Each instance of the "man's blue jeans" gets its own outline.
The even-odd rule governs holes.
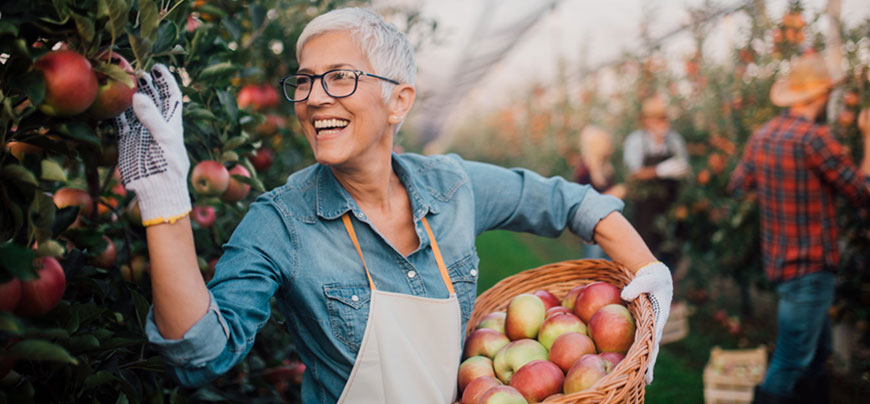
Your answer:
[[[786,396],[792,395],[799,380],[812,380],[822,377],[825,373],[826,360],[831,351],[831,326],[828,312],[834,300],[834,274],[828,271],[811,274],[783,282],[776,288],[779,296],[778,311],[778,334],[774,354],[765,378],[761,386],[763,390],[777,395]]]

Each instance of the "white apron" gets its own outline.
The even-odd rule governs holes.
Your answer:
[[[359,244],[349,217],[346,213],[342,219],[349,235],[363,263],[371,290],[369,315],[358,355],[338,403],[359,404],[401,404],[416,403],[449,404],[455,401],[457,390],[457,374],[461,353],[461,313],[459,304],[436,241],[425,217],[422,222],[430,239],[433,252],[444,282],[449,292],[449,299],[428,298],[377,290],[365,263]]]

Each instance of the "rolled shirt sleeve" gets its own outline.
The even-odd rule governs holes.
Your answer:
[[[532,171],[520,168],[508,169],[489,164],[462,160],[456,156],[469,177],[475,204],[475,225],[477,234],[494,229],[498,229],[527,232],[543,236],[554,237],[559,235],[567,228],[586,242],[593,242],[594,230],[599,221],[614,211],[621,212],[624,206],[623,202],[615,197],[599,194],[591,186],[570,182],[561,177],[546,178]]]
[[[148,340],[157,347],[168,364],[172,366],[188,366],[201,367],[218,357],[225,347],[229,333],[227,325],[221,315],[211,291],[209,291],[209,304],[207,312],[187,331],[181,339],[166,339],[160,334],[153,316],[153,307],[148,312],[145,329]]]

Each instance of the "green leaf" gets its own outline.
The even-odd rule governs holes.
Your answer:
[[[203,4],[198,6],[196,10],[203,14],[210,14],[222,19],[228,16],[227,12],[220,8],[220,7],[209,4]]]
[[[244,144],[249,140],[248,136],[242,135],[230,138],[223,146],[222,149],[225,151],[233,151]]]
[[[154,356],[145,360],[138,361],[125,366],[126,369],[138,369],[147,371],[152,372],[162,372],[166,370],[166,366],[164,360],[159,356]]]
[[[145,332],[145,323],[150,307],[149,302],[141,294],[136,291],[132,289],[128,288],[132,296],[134,305],[135,305],[137,318],[138,322],[143,333]]]
[[[20,184],[25,184],[32,185],[34,188],[38,186],[38,182],[35,175],[24,167],[16,164],[5,165],[0,172],[0,177],[14,181]]]
[[[135,57],[138,62],[138,68],[144,69],[149,61],[151,54],[152,44],[149,39],[140,37],[132,34],[128,34],[129,41]]]
[[[171,21],[165,21],[160,24],[157,35],[152,48],[152,52],[159,53],[167,52],[174,45],[178,38],[178,27]]]
[[[45,95],[45,84],[43,76],[41,72],[36,70],[32,70],[25,73],[8,83],[9,86],[20,91],[28,97],[33,105],[37,106],[43,103]]]
[[[116,81],[121,82],[130,88],[134,88],[134,80],[131,74],[122,69],[119,65],[103,61],[99,61],[93,68],[94,71],[101,73]]]
[[[10,357],[24,359],[39,361],[56,362],[72,364],[76,364],[79,362],[67,352],[63,347],[47,341],[41,340],[25,340],[19,342],[8,349],[7,353]]]
[[[152,43],[156,40],[158,31],[159,17],[158,7],[153,0],[138,0],[139,6],[139,11],[140,31],[141,35]]]
[[[85,379],[84,385],[82,389],[84,391],[92,389],[106,383],[116,383],[120,382],[119,378],[111,373],[107,371],[101,370],[89,376]]]
[[[69,206],[55,211],[55,220],[52,226],[52,238],[55,238],[68,229],[75,221],[78,215],[80,207],[76,205],[74,206]]]
[[[106,0],[97,0],[97,10],[95,16],[97,21],[105,21],[109,16],[109,9],[106,3]]]
[[[99,147],[101,147],[101,142],[98,136],[92,127],[81,121],[71,120],[73,121],[68,121],[58,127],[58,131],[67,135],[76,140]]]
[[[74,336],[70,338],[66,345],[69,350],[76,353],[98,349],[100,346],[99,340],[94,336],[89,334],[81,335]]]
[[[84,42],[89,44],[93,42],[96,32],[94,21],[89,18],[88,17],[73,13],[72,17],[75,22],[78,33],[81,38]]]
[[[204,108],[198,107],[191,107],[183,109],[184,115],[184,120],[206,120],[208,121],[215,120],[218,118],[209,110]]]
[[[5,21],[0,21],[0,36],[8,34],[11,36],[16,37],[19,35],[19,30],[17,26],[9,22]]]
[[[215,81],[221,78],[228,78],[238,70],[238,66],[231,62],[228,61],[211,65],[203,69],[200,73],[197,79],[200,81],[206,81],[210,80]]]
[[[127,24],[129,12],[131,4],[124,0],[105,0],[109,13],[109,22],[107,25],[113,42],[122,35]]]
[[[34,230],[37,241],[44,242],[52,237],[52,230],[55,219],[56,206],[53,201],[52,198],[41,192],[36,192],[35,197],[30,206],[30,216]]]
[[[40,179],[48,181],[54,181],[67,182],[66,174],[63,168],[56,161],[49,159],[43,159],[41,162],[41,168]]]
[[[251,18],[252,29],[259,29],[265,20],[266,14],[266,10],[262,5],[258,4],[250,4],[248,6]]]
[[[264,186],[260,180],[254,177],[247,177],[239,175],[232,175],[232,177],[238,181],[250,185],[254,189],[260,192],[265,192]]]
[[[15,244],[11,242],[0,244],[0,267],[4,268],[15,277],[24,280],[32,280],[37,278],[36,272],[33,266],[34,252],[31,248]]]
[[[229,33],[233,41],[239,41],[241,36],[242,31],[241,26],[231,19],[227,18],[221,20],[221,25],[223,26],[227,33]]]
[[[234,122],[238,120],[238,106],[235,97],[229,91],[223,90],[217,90],[216,92],[219,101],[224,110],[229,117]]]
[[[19,321],[13,314],[5,312],[0,312],[0,332],[5,333],[11,334],[16,336],[21,334],[22,327]]]

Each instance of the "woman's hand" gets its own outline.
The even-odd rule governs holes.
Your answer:
[[[158,64],[152,70],[151,74],[141,74],[138,80],[138,90],[133,99],[133,106],[116,118],[114,123],[119,135],[119,169],[124,186],[136,193],[144,226],[165,222],[173,222],[190,211],[191,207],[187,185],[187,175],[190,165],[183,141],[182,108],[181,92],[171,73],[165,66]]]

